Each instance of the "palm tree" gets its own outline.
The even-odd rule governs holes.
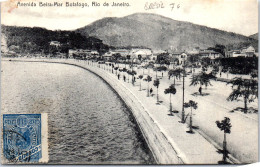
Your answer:
[[[184,103],[184,107],[187,108],[191,107],[189,108],[191,109],[190,118],[190,123],[189,128],[190,126],[190,131],[188,132],[193,133],[192,126],[192,107],[195,111],[196,110],[198,106],[197,107],[197,103],[191,100],[190,99],[188,103]]]
[[[138,77],[140,80],[140,90],[139,91],[143,90],[142,89],[141,85],[141,81],[143,77],[143,75],[139,75]]]
[[[179,68],[178,68],[174,70],[170,70],[168,73],[169,78],[172,77],[174,77],[174,86],[175,84],[175,77],[176,79],[180,79],[180,78],[183,72],[183,69]]]
[[[153,71],[156,71],[156,80],[157,78],[157,73],[158,69],[159,68],[155,67],[154,66]]]
[[[157,89],[157,104],[159,104],[159,97],[158,90],[160,82],[158,78],[156,80],[155,79],[153,84]]]
[[[163,76],[163,71],[166,71],[167,69],[167,67],[165,66],[160,66],[155,69],[160,72],[162,71],[162,78]]]
[[[117,74],[118,67],[114,67],[115,72],[116,70],[116,76]]]
[[[114,64],[112,64],[112,74],[113,72]]]
[[[232,130],[230,130],[232,126],[230,122],[230,119],[227,117],[225,117],[223,121],[222,119],[221,123],[220,121],[216,121],[217,127],[222,131],[224,131],[224,135],[223,146],[223,161],[225,164],[226,160],[226,159],[228,156],[227,146],[226,141],[226,133],[229,133],[230,135],[231,131]]]
[[[128,54],[127,57],[126,57],[128,61],[129,69],[130,67],[130,63],[129,62],[131,58],[130,54],[129,56]]]
[[[200,74],[194,75],[192,76],[190,86],[193,86],[191,85],[195,86],[199,84],[200,84],[200,88],[203,84],[204,85],[207,87],[209,85],[213,86],[212,85],[210,82],[210,79],[215,79],[215,78],[214,76],[210,74],[206,74],[205,72],[201,72]]]
[[[140,55],[138,55],[138,59],[140,62],[141,64],[142,60],[142,56]]]
[[[137,74],[136,71],[132,70],[133,71],[129,71],[129,73],[132,77],[132,84],[134,85],[135,80],[134,79],[135,75]]]
[[[143,79],[147,82],[147,97],[149,97],[149,82],[152,81],[152,77],[148,75],[147,74],[147,78]]]
[[[228,82],[228,84],[232,84],[232,91],[227,100],[230,101],[238,100],[239,98],[243,98],[244,100],[244,113],[247,113],[248,110],[247,103],[253,102],[257,97],[258,99],[258,81],[253,79],[242,79],[241,77],[237,77]]]
[[[170,88],[165,89],[164,93],[166,94],[170,94],[170,109],[169,109],[171,116],[172,114],[172,108],[171,95],[174,94],[172,95],[176,94],[176,89],[174,84],[173,84],[168,87]]]

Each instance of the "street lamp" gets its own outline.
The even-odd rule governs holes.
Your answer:
[[[184,103],[184,94],[185,84],[184,86],[185,80],[185,74],[186,76],[185,72],[186,74],[185,69],[185,61],[184,59],[183,66],[183,90],[182,94],[183,92],[182,105],[182,112],[181,119],[182,117],[181,122],[181,123],[185,123],[185,118]]]

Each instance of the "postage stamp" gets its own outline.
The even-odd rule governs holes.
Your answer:
[[[3,114],[3,153],[4,157],[8,160],[8,162],[14,163],[18,162],[39,162],[43,155],[42,152],[42,115],[40,114]]]

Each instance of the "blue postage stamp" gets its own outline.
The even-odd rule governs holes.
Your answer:
[[[3,153],[5,158],[10,162],[39,162],[40,158],[42,157],[41,124],[41,114],[3,114]]]

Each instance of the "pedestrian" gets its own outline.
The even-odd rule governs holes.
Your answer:
[[[123,79],[125,83],[126,78],[124,74]]]
[[[151,87],[150,91],[150,95],[152,95],[153,89]]]
[[[163,71],[162,73],[162,78],[163,76]]]
[[[202,89],[200,85],[199,92],[201,96],[202,94]]]
[[[134,76],[134,81],[135,83],[136,79]]]
[[[118,74],[118,81],[120,78],[120,74]]]
[[[222,74],[220,71],[220,78]]]

